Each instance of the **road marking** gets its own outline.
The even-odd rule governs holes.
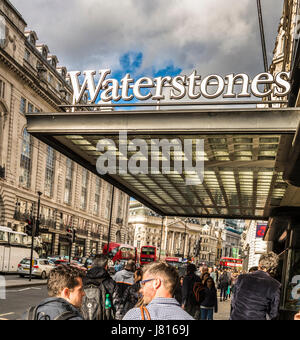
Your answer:
[[[0,317],[16,314],[13,312],[9,312],[11,313],[1,314]]]
[[[23,288],[25,289],[17,290],[20,292],[30,290],[32,288]]]

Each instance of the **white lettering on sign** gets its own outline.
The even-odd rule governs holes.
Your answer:
[[[299,300],[300,298],[300,275],[297,275],[293,277],[291,282],[292,284],[296,284],[296,285],[293,289],[291,293],[293,299],[295,300]]]
[[[98,71],[100,76],[97,85],[95,82],[96,71],[88,70],[83,72],[84,79],[81,85],[79,82],[80,71],[73,71],[69,72],[70,79],[72,84],[74,93],[73,105],[80,103],[83,96],[87,91],[89,98],[89,103],[92,104],[100,101],[105,102],[118,101],[120,100],[129,101],[135,98],[142,101],[150,99],[155,100],[164,100],[166,95],[163,90],[168,87],[170,90],[169,96],[171,100],[178,100],[187,95],[189,99],[195,100],[201,97],[208,99],[214,99],[222,95],[225,98],[235,98],[250,97],[252,93],[256,97],[262,98],[272,94],[276,97],[284,97],[290,92],[291,88],[289,72],[280,72],[275,75],[268,73],[260,73],[251,80],[247,74],[228,74],[224,78],[218,75],[210,75],[202,79],[195,70],[188,76],[176,76],[173,78],[169,76],[152,78],[146,77],[141,77],[135,81],[128,73],[119,81],[115,79],[106,79],[111,72],[111,69],[102,69]],[[238,86],[242,88],[239,91]]]

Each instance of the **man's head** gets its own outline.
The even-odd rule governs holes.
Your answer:
[[[206,273],[207,271],[208,273],[208,267],[207,266],[203,266],[201,269],[202,274]]]
[[[133,260],[129,260],[125,266],[124,269],[129,271],[134,272],[136,268],[135,263],[135,261]]]
[[[84,295],[82,279],[85,275],[83,271],[74,267],[70,266],[61,265],[51,270],[49,275],[48,282],[48,293],[50,297],[59,297],[64,299],[79,309],[82,303],[82,299]]]
[[[269,253],[261,255],[259,262],[259,270],[263,270],[263,271],[267,272],[272,275],[275,274],[278,266],[279,260],[279,256],[273,252],[269,252]]]
[[[92,268],[99,267],[101,267],[107,270],[108,268],[108,256],[107,256],[103,254],[99,254],[95,256],[92,263]]]
[[[187,265],[187,275],[189,275],[194,274],[197,270],[196,266],[195,265],[190,263],[190,264]]]
[[[141,283],[142,287],[141,290],[143,295],[143,299],[145,304],[149,304],[154,298],[159,297],[168,298],[172,298],[174,294],[176,288],[179,283],[179,278],[178,274],[176,270],[173,266],[160,262],[162,263],[154,263],[144,266],[143,271],[143,280]]]

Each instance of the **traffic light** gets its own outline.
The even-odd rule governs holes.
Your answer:
[[[67,237],[68,238],[70,242],[72,242],[73,236],[73,232],[71,228],[69,227],[66,229]]]
[[[34,223],[32,218],[28,219],[26,219],[27,226],[26,224],[25,227],[25,232],[28,236],[32,236],[33,230],[34,225],[33,225]]]

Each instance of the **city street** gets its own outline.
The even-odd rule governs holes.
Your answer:
[[[48,297],[46,285],[40,287],[32,287],[12,289],[8,289],[6,292],[6,300],[0,300],[0,320],[17,320],[22,318],[22,316],[30,306],[34,306],[44,299]],[[214,314],[214,320],[229,320],[230,305],[230,301],[226,301],[224,302],[219,302],[218,309],[219,307],[219,312]]]
[[[21,319],[22,316],[29,307],[37,304],[48,296],[46,285],[41,287],[33,287],[10,289],[6,289],[6,300],[0,300],[0,320],[16,320]]]

